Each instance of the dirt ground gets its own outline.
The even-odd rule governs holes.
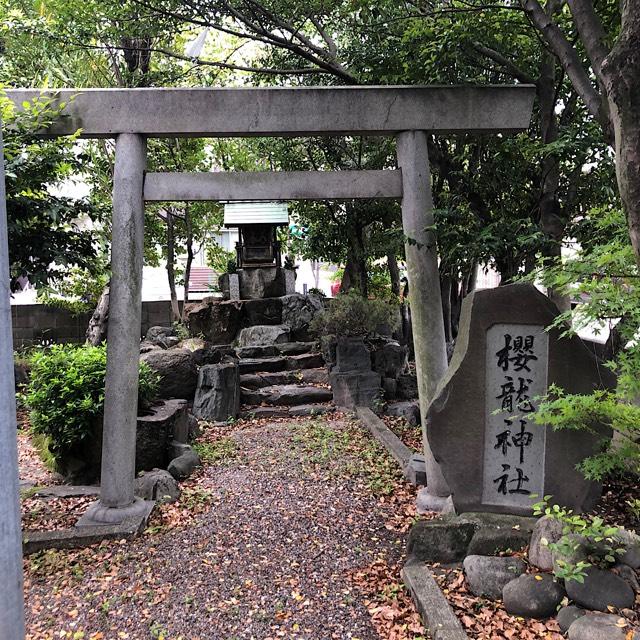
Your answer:
[[[105,543],[86,550],[41,552],[24,560],[28,639],[71,638],[75,640],[146,639],[302,639],[401,640],[426,638],[414,607],[401,586],[399,574],[409,528],[415,517],[415,490],[404,482],[392,461],[357,423],[340,414],[328,418],[270,421],[253,420],[205,430],[197,446],[205,466],[184,484],[180,502],[158,508],[145,534],[136,540]]]

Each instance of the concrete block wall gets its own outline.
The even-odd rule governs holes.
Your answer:
[[[39,304],[30,305],[13,305],[11,309],[14,349],[44,343],[84,343],[86,329],[92,313],[74,316],[66,310]],[[150,326],[172,326],[170,301],[149,301],[142,304],[141,336],[145,334]]]

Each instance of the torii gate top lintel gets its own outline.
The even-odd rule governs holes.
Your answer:
[[[371,135],[391,135],[408,130],[422,130],[437,133],[476,132],[514,132],[526,129],[529,125],[535,90],[533,85],[438,86],[415,86],[228,88],[52,89],[12,89],[5,93],[18,106],[39,96],[47,96],[64,105],[61,118],[42,135],[50,136],[74,134],[81,128],[81,136],[88,138],[114,137],[122,133],[136,133],[151,137],[239,137],[262,136]]]

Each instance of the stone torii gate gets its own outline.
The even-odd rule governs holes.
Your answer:
[[[389,198],[401,200],[420,403],[422,417],[447,365],[435,238],[429,228],[434,223],[427,144],[428,133],[512,133],[528,128],[535,90],[530,85],[505,86],[350,87],[203,89],[75,89],[43,92],[35,89],[9,90],[6,95],[18,106],[43,94],[64,106],[61,117],[41,135],[48,137],[73,134],[80,129],[83,138],[116,138],[116,149],[113,188],[111,308],[108,335],[101,495],[87,516],[96,523],[118,523],[142,514],[147,506],[134,496],[134,473],[142,283],[144,205],[145,201],[257,200]],[[396,136],[398,170],[374,171],[251,173],[145,173],[147,137],[331,136]],[[17,472],[6,222],[4,194],[0,192],[0,483],[0,566],[7,588],[0,590],[0,637],[12,640],[23,637],[19,513],[17,506]],[[436,461],[431,456],[423,422],[423,439],[427,463],[428,505],[437,509],[450,493]]]

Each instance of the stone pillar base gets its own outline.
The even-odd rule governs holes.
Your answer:
[[[455,513],[452,497],[450,496],[437,496],[429,493],[427,486],[418,491],[416,502],[416,509],[418,514],[422,515],[428,512],[436,512],[444,514],[449,513]]]
[[[134,519],[146,522],[155,504],[153,501],[146,501],[140,498],[136,497],[132,503],[127,507],[119,508],[105,506],[99,501],[92,503],[84,514],[77,523],[75,527],[100,526],[107,524],[120,524],[127,520]]]

